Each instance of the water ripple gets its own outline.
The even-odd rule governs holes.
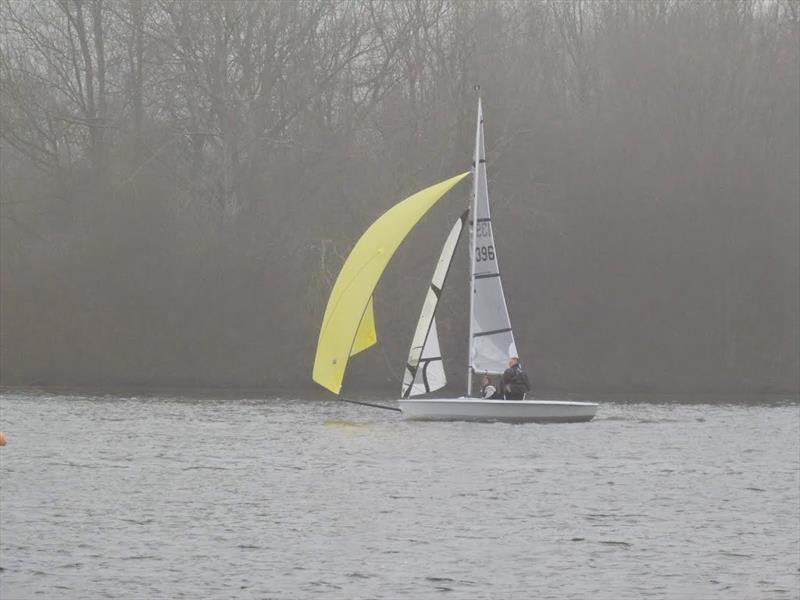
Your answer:
[[[800,414],[796,405],[604,404],[596,422],[571,426],[404,422],[391,414],[332,403],[295,400],[130,398],[5,394],[0,401],[0,418],[10,443],[0,451],[0,598],[350,598],[550,598],[747,600],[753,598],[795,599],[800,597]]]

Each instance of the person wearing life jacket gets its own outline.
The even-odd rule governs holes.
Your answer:
[[[518,357],[511,357],[509,361],[509,367],[503,374],[501,382],[502,390],[506,400],[523,400],[526,393],[530,391],[529,381],[527,375],[522,369]]]
[[[487,399],[503,399],[503,394],[497,390],[497,388],[492,384],[493,383],[487,372],[484,376],[482,380],[481,393],[482,398]]]

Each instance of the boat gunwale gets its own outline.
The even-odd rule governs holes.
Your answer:
[[[564,406],[599,407],[599,403],[561,400],[509,400],[473,398],[404,398],[397,401],[401,403],[430,403],[434,402],[453,403],[487,404],[502,405],[527,406],[543,405]]]

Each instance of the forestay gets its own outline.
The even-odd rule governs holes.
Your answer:
[[[405,370],[401,393],[401,397],[406,398],[431,392],[444,387],[446,381],[435,318],[435,314],[454,254],[469,211],[465,211],[453,226],[444,244],[425,298],[413,338]]]
[[[471,257],[472,265],[471,274],[470,363],[473,373],[502,373],[506,368],[510,356],[517,356],[516,348],[500,276],[497,251],[492,226],[488,194],[484,141],[483,114],[479,99],[473,168],[474,178],[473,217],[471,233],[472,248]]]

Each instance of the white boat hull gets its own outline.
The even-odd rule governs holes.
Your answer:
[[[489,421],[555,423],[590,421],[596,414],[598,404],[586,402],[535,400],[494,400],[471,398],[460,398],[456,399],[399,399],[399,406],[405,419],[412,420]]]

